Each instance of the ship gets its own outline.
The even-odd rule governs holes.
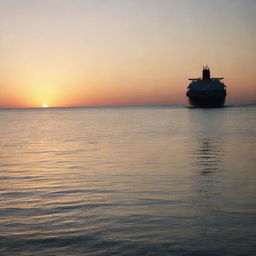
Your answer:
[[[227,93],[226,90],[226,86],[221,81],[224,77],[218,78],[211,78],[209,66],[203,66],[202,74],[202,78],[189,78],[190,82],[189,87],[188,85],[186,95],[189,99],[189,102],[192,107],[208,108],[211,107],[220,107],[224,106]]]

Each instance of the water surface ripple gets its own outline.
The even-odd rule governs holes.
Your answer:
[[[0,255],[63,255],[87,255],[91,256],[102,255],[183,255],[256,255],[256,171],[255,152],[256,154],[255,105],[245,107],[228,107],[220,109],[191,109],[183,107],[99,108],[55,109],[24,109],[0,110],[0,241]]]

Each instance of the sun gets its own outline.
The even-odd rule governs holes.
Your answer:
[[[48,104],[42,104],[42,108],[47,108],[48,106]]]

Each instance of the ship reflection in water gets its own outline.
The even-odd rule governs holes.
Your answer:
[[[223,145],[221,145],[222,143],[216,139],[212,138],[200,138],[198,141],[199,146],[198,147],[194,153],[195,161],[195,165],[199,170],[202,175],[209,174],[210,174],[217,171],[223,171],[223,167],[221,166],[221,162],[224,155]]]
[[[224,186],[225,187],[223,176],[225,176],[225,169],[223,165],[223,158],[225,158],[225,153],[223,147],[223,143],[216,138],[209,138],[205,137],[203,138],[199,138],[196,142],[197,146],[193,151],[191,156],[194,160],[193,165],[194,175],[191,184],[191,189],[193,193],[191,197],[191,207],[197,214],[198,218],[194,219],[193,225],[196,227],[197,232],[201,237],[201,242],[207,244],[210,240],[210,245],[214,246],[214,241],[219,244],[221,244],[221,240],[226,240],[219,232],[219,227],[223,228],[225,226],[229,227],[231,225],[230,221],[224,222],[225,216],[225,203],[226,203]]]

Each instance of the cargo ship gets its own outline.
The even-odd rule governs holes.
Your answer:
[[[203,66],[202,77],[203,78],[189,78],[190,82],[189,86],[186,88],[188,89],[186,93],[187,97],[189,98],[189,102],[192,107],[199,107],[203,108],[214,107],[220,107],[224,106],[227,92],[226,91],[226,86],[221,81],[224,77],[218,78],[211,78],[209,66]]]

